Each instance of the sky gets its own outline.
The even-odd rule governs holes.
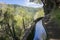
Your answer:
[[[24,6],[37,8],[42,7],[43,7],[43,2],[42,4],[38,4],[31,2],[28,1],[30,0],[0,0],[0,3],[12,4],[16,4]]]

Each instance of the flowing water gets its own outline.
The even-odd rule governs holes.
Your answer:
[[[33,40],[45,40],[46,38],[46,32],[42,24],[42,20],[38,21],[36,24],[35,31],[35,35]]]

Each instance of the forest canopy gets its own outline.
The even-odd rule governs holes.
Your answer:
[[[21,40],[23,36],[25,31],[30,28],[29,25],[31,25],[32,21],[33,23],[34,17],[36,18],[40,17],[44,17],[44,13],[43,8],[35,8],[22,6],[14,4],[0,4],[0,32],[1,30],[0,35],[0,40],[4,40],[2,39],[7,40],[12,40],[16,38]]]

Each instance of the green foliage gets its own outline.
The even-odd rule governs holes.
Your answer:
[[[40,17],[44,17],[44,11],[41,7],[41,10],[37,11],[35,15],[34,19],[36,19]]]
[[[0,8],[0,31],[3,31],[0,33],[0,39],[4,39],[4,40],[12,40],[14,39],[17,38],[21,40],[26,30],[26,29],[31,28],[28,26],[31,25],[31,22],[33,22],[34,19],[34,15],[36,15],[36,17],[41,17],[44,16],[43,10],[38,10],[39,8],[36,8],[36,9],[35,8],[29,8],[29,7],[18,6],[18,5],[10,5],[8,4],[8,5],[4,5],[5,7]],[[38,14],[37,16],[36,14]],[[35,14],[36,13],[36,14]],[[41,16],[40,15],[41,15]],[[2,37],[2,38],[1,38]]]
[[[54,21],[58,24],[60,25],[60,9],[58,8],[53,11],[51,16],[53,21]]]

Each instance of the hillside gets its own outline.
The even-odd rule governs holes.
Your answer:
[[[21,40],[23,37],[25,32],[29,30],[28,29],[32,28],[31,27],[32,22],[33,24],[34,17],[35,15],[35,19],[39,17],[42,17],[44,14],[44,10],[43,12],[42,8],[35,8],[23,6],[14,4],[10,4],[0,3],[0,40],[4,40],[2,39],[7,40],[20,39]],[[5,30],[5,31],[4,32],[4,30]],[[7,30],[8,30],[8,31],[7,32]]]

